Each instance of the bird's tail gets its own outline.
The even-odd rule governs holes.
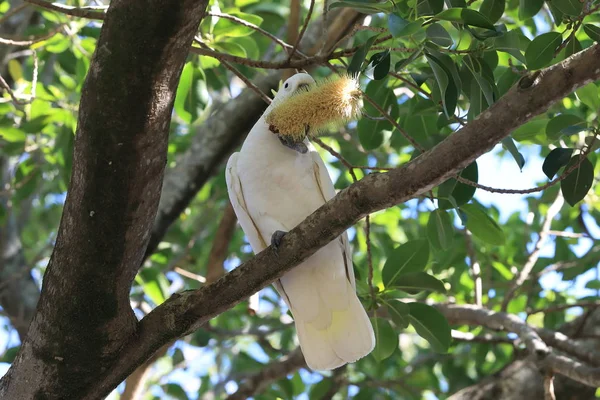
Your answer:
[[[352,292],[349,296],[349,305],[346,309],[331,311],[331,323],[324,327],[319,327],[313,322],[306,322],[294,315],[299,342],[307,364],[312,370],[330,370],[348,363],[354,362],[370,353],[375,345],[375,339],[371,322],[353,289],[348,282],[349,288]]]

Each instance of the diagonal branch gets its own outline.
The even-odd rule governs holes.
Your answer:
[[[593,368],[570,357],[556,353],[549,348],[540,333],[514,315],[501,312],[496,312],[472,305],[455,305],[437,304],[436,308],[444,314],[451,324],[463,324],[481,326],[498,330],[503,330],[516,333],[526,345],[528,351],[539,366],[561,374],[586,385],[594,387],[600,386],[600,368]]]
[[[371,174],[338,193],[334,198],[317,210],[286,235],[277,251],[269,247],[216,282],[198,290],[188,291],[173,296],[146,316],[140,323],[140,328],[121,354],[117,363],[95,387],[95,393],[106,394],[140,363],[168,341],[190,332],[215,316],[232,307],[274,281],[337,237],[349,227],[368,214],[406,201],[428,191],[453,176],[508,135],[514,129],[549,108],[552,104],[568,95],[581,86],[600,78],[600,45],[595,45],[531,77],[523,79],[479,117],[429,151],[421,155],[404,166],[381,174]]]
[[[306,365],[300,348],[297,348],[283,359],[272,363],[268,365],[259,372],[246,379],[246,380],[239,384],[239,389],[227,398],[227,400],[244,400],[254,396],[264,390],[267,385],[272,382],[283,378]]]

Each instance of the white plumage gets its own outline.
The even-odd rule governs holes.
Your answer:
[[[284,146],[264,121],[264,117],[277,102],[293,94],[300,85],[311,85],[315,82],[309,74],[295,74],[284,83],[275,97],[274,102],[252,128],[239,153],[234,153],[229,159],[226,170],[226,178],[230,199],[239,221],[255,253],[262,251],[270,244],[273,233],[278,230],[286,232],[292,229],[318,208],[335,195],[334,187],[322,159],[308,141],[303,142],[310,150],[303,154]],[[343,233],[340,237],[328,244],[276,282],[275,286],[293,314],[299,340],[307,365],[314,370],[329,370],[359,359],[370,353],[376,343],[370,321],[355,292],[355,280],[347,234]]]

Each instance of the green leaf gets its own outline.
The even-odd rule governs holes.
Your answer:
[[[178,400],[188,400],[188,397],[185,391],[179,384],[172,383],[168,383],[164,385],[163,384],[163,389],[167,395],[171,398],[174,398]]]
[[[526,62],[529,69],[539,69],[548,65],[554,57],[555,52],[562,42],[562,35],[557,32],[548,32],[534,38],[529,44],[525,53]]]
[[[208,103],[208,91],[205,80],[202,77],[202,72],[194,67],[193,62],[187,62],[183,69],[178,87],[174,105],[174,109],[178,116],[185,122],[189,124],[194,122],[199,116]]]
[[[549,120],[545,118],[537,118],[539,119],[534,119],[522,125],[513,131],[511,135],[515,140],[520,141],[531,140],[538,135],[545,132]]]
[[[424,272],[415,272],[401,275],[397,282],[395,283],[394,288],[413,294],[423,291],[432,291],[442,293],[446,292],[443,282],[432,276]]]
[[[12,347],[6,349],[4,353],[0,359],[0,362],[7,363],[12,363],[15,359],[20,349],[20,345]]]
[[[389,314],[396,325],[398,329],[404,329],[408,327],[409,323],[409,317],[410,309],[407,304],[402,302],[398,300],[392,300],[388,301],[383,301],[386,306]]]
[[[516,145],[512,138],[510,136],[503,139],[502,142],[503,147],[511,154],[521,170],[525,164],[525,160],[523,156],[518,150]]]
[[[495,50],[505,52],[512,55],[520,61],[525,63],[525,58],[521,51],[521,46],[519,37],[521,33],[516,29],[510,31],[503,35],[495,38],[493,40]]]
[[[382,272],[382,278],[385,288],[395,286],[398,282],[401,274],[424,271],[429,259],[429,245],[427,239],[419,239],[411,241],[405,243],[393,250],[391,254],[385,263]]]
[[[586,283],[585,288],[595,290],[600,290],[600,280],[591,280]]]
[[[368,0],[356,0],[352,1],[348,0],[344,0],[342,1],[338,1],[330,4],[329,9],[339,8],[343,8],[347,7],[352,8],[362,13],[367,14],[385,13],[387,14],[393,11],[394,6],[392,2],[384,1],[386,2],[376,2]]]
[[[543,164],[542,169],[545,175],[551,180],[553,179],[556,174],[562,167],[566,166],[571,158],[574,149],[570,148],[554,148],[548,155],[545,159]]]
[[[597,112],[600,108],[600,94],[597,86],[593,82],[576,90],[575,94],[579,100],[594,111]]]
[[[5,141],[13,143],[16,142],[23,142],[27,139],[27,134],[22,130],[12,127],[4,126],[0,126],[0,138],[4,139]]]
[[[491,23],[497,22],[502,16],[504,12],[506,0],[484,0],[480,7],[479,12],[483,15],[488,18]]]
[[[568,135],[577,133],[587,128],[587,123],[581,118],[575,115],[571,114],[561,114],[556,116],[549,121],[546,127],[546,134],[549,139],[553,140],[557,139],[564,134]]]
[[[486,211],[479,206],[474,204],[466,204],[459,208],[467,215],[466,228],[473,233],[473,235],[486,242],[493,245],[503,245],[505,242],[505,235],[502,229],[486,212]]]
[[[391,59],[389,49],[381,52],[373,54],[367,67],[365,71],[365,75],[369,78],[375,80],[380,80],[386,77],[390,70]]]
[[[433,71],[440,90],[444,111],[447,117],[453,116],[457,104],[459,92],[451,71],[449,71],[444,63],[438,58],[429,52],[426,52],[425,55],[429,64]]]
[[[584,31],[588,36],[591,39],[596,42],[600,42],[600,27],[597,26],[592,24],[584,24],[583,27]]]
[[[430,15],[439,13],[443,8],[444,4],[444,0],[417,0],[417,11],[418,15]]]
[[[537,14],[541,9],[544,3],[544,0],[519,0],[519,20],[523,20],[531,18]]]
[[[247,36],[255,32],[254,29],[228,19],[223,18],[219,18],[213,29],[213,34],[216,41],[223,37],[240,37]],[[233,11],[228,13],[230,14],[255,25],[260,26],[264,18],[254,14],[249,14],[237,11]]]
[[[495,30],[493,23],[484,15],[477,11],[466,8],[450,8],[441,12],[434,17],[437,19],[444,20],[492,30]]]
[[[589,190],[592,186],[594,178],[594,167],[590,160],[586,158],[582,161],[580,165],[568,175],[565,179],[561,181],[561,191],[568,204],[574,206],[585,197]],[[571,161],[567,164],[566,169],[580,161],[578,156],[571,158]]]
[[[429,40],[438,45],[442,47],[449,47],[453,45],[453,41],[450,35],[443,26],[438,23],[433,23],[427,27],[426,31],[426,35]]]
[[[449,213],[442,209],[438,209],[430,213],[430,214],[427,226],[427,232],[430,243],[435,249],[444,250],[448,248],[452,245],[454,238],[454,227]]]
[[[418,334],[430,343],[434,351],[441,353],[446,353],[451,343],[451,329],[446,319],[437,309],[422,303],[415,302],[409,303],[411,323]]]
[[[383,144],[384,138],[384,131],[393,131],[393,126],[389,121],[383,120],[371,120],[366,118],[362,118],[358,121],[357,128],[358,134],[361,145],[367,150],[372,150]],[[392,90],[387,87],[387,80],[374,80],[367,85],[366,94],[372,99],[381,107],[388,112],[395,121],[399,115],[397,99]],[[364,109],[366,114],[373,116],[379,116],[379,111],[367,103]]]
[[[552,5],[560,11],[565,14],[571,16],[579,16],[583,8],[583,2],[579,0],[550,0]]]
[[[469,185],[459,182],[454,179],[450,179],[442,183],[438,188],[437,196],[438,198],[438,207],[442,209],[449,209],[462,206],[471,200],[476,190],[474,186]],[[478,169],[476,160],[461,172],[460,176],[474,182],[478,182]]]
[[[398,347],[398,335],[387,320],[380,318],[370,318],[374,330],[376,343],[375,347],[371,353],[378,363],[391,356]]]
[[[369,50],[373,43],[379,35],[379,33],[368,38],[365,42],[356,52],[352,58],[349,65],[347,70],[349,74],[354,75],[358,74],[362,69],[362,65],[366,57]]]
[[[311,386],[309,394],[309,400],[320,400],[326,395],[330,388],[332,383],[332,379],[323,378],[322,380],[315,384]]]
[[[393,37],[397,38],[412,35],[420,29],[422,24],[419,20],[411,22],[407,21],[396,13],[392,13],[388,15],[388,28]]]

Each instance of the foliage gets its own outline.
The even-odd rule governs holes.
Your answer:
[[[598,268],[600,249],[593,240],[600,218],[596,133],[600,94],[598,83],[591,82],[519,128],[492,153],[499,166],[506,153],[519,167],[538,171],[537,186],[561,178],[542,191],[523,191],[518,211],[503,216],[503,193],[483,199],[479,179],[499,172],[476,162],[464,169],[459,180],[451,178],[423,197],[372,215],[368,232],[363,221],[351,229],[358,293],[371,314],[379,344],[371,355],[348,367],[340,392],[362,398],[420,398],[424,391],[441,399],[503,368],[518,351],[518,344],[506,336],[503,342],[452,340],[451,330],[442,313],[430,304],[449,301],[461,304],[481,303],[497,312],[522,267],[532,258],[532,245],[542,231],[549,206],[561,193],[567,201],[551,224],[552,234],[529,276],[508,304],[508,312],[527,316],[530,325],[554,329],[575,316],[568,309],[534,314],[534,310],[587,300],[587,294],[598,289],[598,278],[587,272]],[[600,40],[599,1],[530,0],[404,0],[394,1],[343,0],[330,3],[329,9],[350,8],[369,14],[370,27],[356,31],[330,66],[358,73],[365,93],[364,117],[341,130],[326,135],[321,139],[344,157],[342,161],[322,151],[339,190],[376,169],[400,166],[453,134],[462,126],[479,117],[529,71],[535,71],[557,63]],[[18,219],[25,260],[41,278],[54,242],[70,176],[79,99],[102,23],[38,8],[21,35],[30,42],[12,49],[0,71],[11,90],[0,103],[0,157],[4,167],[0,207],[0,225],[6,225],[11,217]],[[152,396],[184,399],[211,394],[221,396],[242,378],[257,372],[296,347],[292,321],[274,290],[263,290],[258,311],[244,303],[213,319],[206,327],[179,341],[158,363],[150,383]],[[203,283],[214,238],[228,198],[222,169],[204,185],[137,276],[130,296],[141,316],[179,290],[197,288]],[[168,158],[170,168],[176,167],[178,156],[188,149],[195,131],[215,108],[237,94],[241,84],[222,58],[190,54],[181,77],[172,119]],[[282,48],[252,27],[226,17],[208,16],[201,23],[199,46],[243,58],[234,67],[250,80],[261,75],[260,60],[281,60]],[[259,2],[244,0],[213,1],[211,11],[227,14],[280,37],[290,13],[288,2]],[[255,399],[292,398],[303,393],[316,400],[331,388],[330,375],[300,371],[269,385]],[[236,229],[229,243],[226,270],[253,256],[241,230]],[[323,77],[333,73],[327,65],[319,65],[311,73]],[[550,287],[539,279],[556,270],[561,271]],[[521,178],[517,169],[500,171],[517,184]],[[14,339],[1,360],[10,363],[14,355]],[[0,20],[9,10],[9,1],[0,1]],[[576,292],[562,289],[574,284],[591,290]]]

